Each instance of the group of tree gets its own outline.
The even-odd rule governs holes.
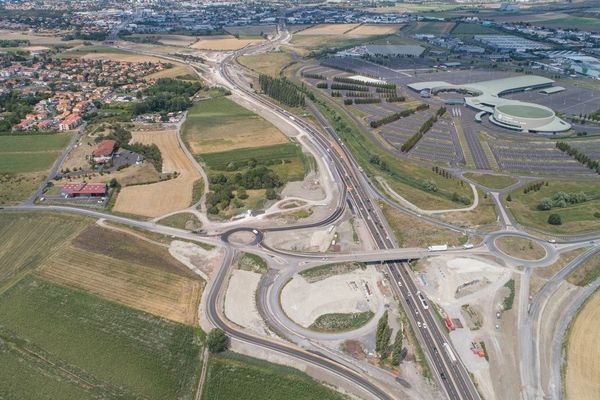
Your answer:
[[[383,160],[376,154],[374,154],[370,157],[369,162],[374,165],[375,165],[379,168],[384,171],[389,171],[389,168],[385,160]]]
[[[588,196],[583,192],[572,193],[568,193],[560,191],[556,193],[550,198],[543,198],[539,204],[537,205],[537,209],[541,211],[546,211],[550,210],[554,208],[564,208],[568,206],[583,203],[589,200]]]
[[[368,92],[369,88],[368,87],[356,84],[342,83],[334,82],[329,86],[334,90],[342,90],[360,92]]]
[[[594,159],[573,147],[569,144],[564,142],[557,142],[556,147],[560,150],[568,154],[584,165],[600,174],[600,161]]]
[[[386,98],[386,102],[391,103],[399,102],[403,102],[407,99],[403,96],[392,96]]]
[[[429,108],[429,105],[424,103],[425,104],[421,104],[414,108],[405,110],[395,113],[389,115],[380,119],[371,121],[369,125],[373,128],[377,128],[385,124],[388,124],[396,121],[402,118],[408,117],[418,111],[424,110]]]
[[[373,94],[369,92],[359,92],[347,91],[345,95],[347,97],[354,97],[369,98],[373,98]]]
[[[326,77],[320,74],[312,73],[302,73],[302,76],[308,78],[314,79],[325,80],[326,78]]]
[[[192,106],[192,101],[189,99],[203,87],[198,81],[192,82],[169,78],[163,78],[157,80],[155,84],[144,90],[140,96],[142,100],[134,104],[132,108],[133,115],[156,112],[163,114],[173,112],[184,111]]]
[[[266,93],[269,96],[291,107],[301,107],[305,105],[305,96],[301,88],[299,88],[292,82],[285,78],[276,78],[263,74],[259,74],[259,84],[262,92]]]
[[[43,99],[49,97],[49,94],[20,96],[16,91],[10,90],[0,94],[0,113],[3,117],[0,121],[0,134],[10,133],[13,126],[18,123],[29,113],[32,111],[32,106]]]
[[[243,172],[239,172],[228,176],[224,174],[218,174],[210,176],[210,192],[207,193],[206,199],[207,209],[210,214],[218,214],[219,211],[227,209],[233,202],[234,207],[238,208],[244,205],[242,201],[248,198],[246,190],[257,189],[266,189],[265,195],[268,200],[272,200],[278,198],[275,189],[281,187],[284,183],[278,175],[272,170],[263,165],[259,165],[249,168]]]
[[[112,139],[116,141],[117,147],[125,149],[141,155],[145,158],[144,159],[152,164],[158,172],[162,172],[162,155],[159,148],[156,144],[143,144],[138,142],[130,143],[132,137],[131,132],[120,125],[112,126],[111,132],[106,137],[102,136],[97,136],[96,141],[100,141],[106,139]]]
[[[447,179],[452,179],[453,177],[451,173],[445,169],[438,166],[434,166],[433,168],[432,166],[432,171],[441,176]]]
[[[206,343],[207,347],[210,352],[214,354],[219,353],[226,351],[229,347],[230,342],[229,338],[223,330],[216,328],[210,331],[207,336]]]
[[[316,87],[322,89],[328,89],[328,87],[329,87],[327,82],[321,82],[317,83]]]
[[[354,99],[354,101],[355,104],[372,104],[381,103],[381,99],[379,98],[358,98]]]

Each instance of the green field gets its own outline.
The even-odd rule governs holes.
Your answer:
[[[206,130],[210,128],[224,123],[223,119],[242,119],[257,116],[250,111],[240,106],[236,103],[224,97],[219,97],[197,103],[189,110],[184,124],[182,130],[184,138],[192,133],[197,129]]]
[[[76,235],[83,230],[89,221],[81,217],[69,216],[59,216],[54,214],[0,213],[0,293],[17,280],[37,267],[60,247],[67,239]]]
[[[0,295],[0,364],[0,380],[3,384],[0,393],[9,388],[8,396],[15,399],[30,398],[136,398],[159,399],[192,399],[199,370],[199,348],[192,327],[176,324],[87,294],[32,277],[27,277]],[[50,386],[54,394],[46,392],[45,382],[49,379],[60,382]],[[28,375],[34,378],[25,385],[20,385]],[[10,364],[15,368],[5,368]]]
[[[531,191],[525,195],[522,188],[514,190],[510,194],[513,201],[505,203],[517,221],[524,226],[529,226],[553,233],[581,233],[600,229],[600,218],[595,218],[594,213],[600,213],[600,184],[589,182],[573,182],[553,181],[547,186],[542,186],[538,192]],[[591,200],[562,208],[553,208],[548,211],[539,211],[537,206],[543,198],[549,198],[560,191],[568,193],[584,192]],[[551,225],[546,222],[550,214],[557,214],[561,216],[562,225]]]
[[[55,135],[10,136],[0,136],[0,173],[26,173],[44,171],[51,167],[69,141],[72,136],[64,134],[59,134]]]
[[[238,149],[224,152],[204,154],[198,157],[200,161],[205,162],[208,168],[217,171],[226,171],[229,164],[234,160],[239,163],[244,163],[252,160],[256,160],[261,163],[267,165],[285,180],[301,180],[304,176],[303,154],[300,145],[295,143],[286,143],[275,145],[262,147]]]
[[[541,21],[532,22],[533,25],[538,25],[550,27],[573,28],[578,28],[583,27],[588,28],[592,28],[600,26],[600,18],[584,17],[570,16],[572,17],[559,18]]]
[[[499,34],[499,31],[493,28],[484,26],[478,24],[466,23],[458,23],[451,32],[452,35],[466,35],[489,34]]]
[[[321,315],[308,327],[312,330],[323,332],[341,332],[354,330],[363,326],[367,323],[374,317],[374,313],[370,311],[365,312],[353,313],[334,313]]]
[[[338,400],[347,399],[347,397],[322,385],[304,373],[292,368],[278,365],[233,353],[228,352],[217,355],[212,355],[209,361],[208,371],[202,398],[213,400],[242,400],[251,399],[274,400]]]

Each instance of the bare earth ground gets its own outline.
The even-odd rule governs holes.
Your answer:
[[[227,318],[236,324],[260,334],[265,334],[266,330],[263,321],[258,312],[255,302],[256,292],[261,276],[262,275],[254,272],[242,270],[235,270],[232,274],[227,289],[224,307]]]
[[[208,37],[200,37],[199,40],[192,44],[190,47],[195,49],[212,50],[218,51],[237,50],[242,48],[250,44],[258,43],[263,41],[260,39],[238,39],[233,36],[212,36]]]
[[[598,332],[600,325],[600,292],[596,292],[587,302],[577,317],[571,329],[568,343],[566,379],[565,379],[567,399],[578,400],[591,400],[600,398],[600,336]]]
[[[303,277],[297,275],[283,288],[281,295],[282,308],[290,318],[302,326],[307,327],[313,323],[319,316],[330,313],[352,313],[370,311],[376,312],[384,300],[377,283],[381,278],[380,274],[372,265],[365,270],[356,270],[349,273],[330,277],[314,283],[309,284]],[[364,284],[368,285],[371,295],[367,295]]]
[[[158,63],[160,62],[173,64],[172,68],[167,69],[147,75],[144,79],[153,79],[171,77],[188,74],[195,74],[193,70],[188,66],[184,64],[175,62],[157,57],[138,54],[118,53],[90,53],[82,56],[83,59],[94,60],[107,60],[129,62],[149,62]]]
[[[175,240],[171,242],[169,249],[169,253],[176,259],[185,265],[193,271],[208,281],[212,275],[218,268],[221,264],[222,253],[217,247],[210,250],[205,249],[193,243]]]
[[[194,182],[201,177],[180,147],[177,138],[177,134],[175,130],[132,132],[132,141],[147,144],[155,143],[161,151],[163,160],[163,173],[178,171],[179,175],[177,178],[161,182],[145,185],[130,186],[122,189],[115,204],[114,211],[151,217],[155,217],[188,207],[192,199],[192,190]]]

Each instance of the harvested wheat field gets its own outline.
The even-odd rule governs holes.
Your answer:
[[[59,284],[75,287],[134,308],[178,322],[191,325],[196,322],[198,306],[205,282],[195,276],[169,254],[166,248],[150,244],[125,233],[115,232],[96,226],[91,226],[53,255],[39,271],[40,275]]]
[[[190,47],[195,49],[208,50],[222,51],[233,50],[237,50],[242,48],[250,44],[261,42],[263,40],[257,39],[238,39],[233,36],[212,36],[208,37],[201,37],[194,43]]]
[[[202,177],[180,147],[177,138],[176,130],[165,130],[163,131],[156,131],[132,132],[132,142],[139,142],[145,144],[156,144],[160,149],[163,161],[162,166],[162,173],[178,172],[180,174],[176,178],[151,184],[124,187],[120,192],[113,210],[119,212],[127,213],[150,217],[155,217],[186,208],[190,205],[192,198],[192,189],[195,181]]]
[[[75,43],[78,44],[83,42],[79,40],[73,41],[69,41],[65,42],[59,34],[32,34],[27,32],[21,31],[0,30],[0,40],[25,40],[29,41],[30,45],[35,46],[52,45],[63,44],[67,43],[71,45]]]
[[[346,35],[368,36],[373,35],[383,35],[395,33],[401,25],[396,24],[374,25],[365,24],[357,27],[346,33]]]
[[[595,400],[600,398],[600,336],[597,332],[600,328],[600,292],[596,292],[587,302],[576,318],[571,330],[568,342],[566,376],[565,381],[567,400]]]
[[[342,35],[348,31],[352,30],[358,26],[358,24],[320,24],[322,25],[317,25],[305,30],[300,31],[294,34],[296,35]]]

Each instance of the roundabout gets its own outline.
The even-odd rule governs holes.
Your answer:
[[[534,237],[527,234],[511,231],[499,231],[489,234],[485,240],[485,243],[491,253],[499,258],[509,262],[523,264],[529,267],[540,268],[551,264],[556,261],[558,255],[558,251],[552,244]],[[512,245],[520,245],[525,244],[531,247],[531,256],[518,257],[512,254],[507,253]],[[543,252],[544,256],[536,257]]]

